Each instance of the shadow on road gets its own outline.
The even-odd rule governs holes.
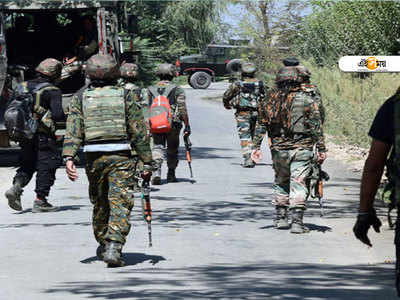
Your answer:
[[[194,159],[230,159],[234,158],[233,156],[223,155],[221,155],[214,152],[218,152],[227,153],[232,152],[232,149],[226,148],[221,148],[203,147],[199,147],[195,146],[197,147],[193,147],[191,152],[193,160]],[[183,156],[185,152],[185,148],[181,147],[179,151],[181,160],[185,160],[185,156],[184,158]]]
[[[123,253],[123,257],[125,261],[125,267],[132,266],[145,262],[149,262],[152,265],[156,265],[158,262],[167,260],[162,256],[153,255],[149,255],[142,253]],[[100,261],[97,256],[92,256],[94,257],[87,258],[79,262],[86,264],[92,263],[92,262],[96,261]]]
[[[49,294],[66,293],[92,299],[152,299],[157,300],[164,299],[274,299],[326,299],[333,300],[352,299],[356,300],[373,299],[396,299],[393,285],[394,281],[393,265],[345,265],[293,263],[280,264],[275,262],[264,261],[251,264],[236,265],[232,264],[216,265],[182,268],[158,269],[151,268],[138,270],[126,268],[121,269],[121,273],[130,277],[121,279],[102,281],[89,281],[65,282],[42,292]],[[132,262],[142,261],[142,257],[137,258]]]
[[[328,232],[332,231],[332,229],[331,227],[314,224],[309,223],[305,223],[306,227],[312,232],[313,231],[320,232],[324,233],[328,231]],[[275,229],[273,224],[265,226],[258,228],[261,229]],[[285,230],[281,230],[279,231],[283,231]],[[287,230],[289,230],[288,228]]]
[[[180,203],[188,201],[191,206],[181,206],[165,208],[161,211],[154,211],[154,222],[160,224],[164,227],[179,228],[196,225],[230,225],[236,222],[255,222],[259,220],[267,220],[272,219],[274,212],[268,207],[266,202],[255,203],[247,202],[240,202],[221,201],[199,202],[195,201],[198,199],[192,199],[181,197],[176,198],[176,202],[173,197],[164,200]]]
[[[69,205],[65,206],[59,206],[59,209],[56,211],[51,213],[55,213],[65,211],[74,211],[79,210],[83,207],[87,207],[87,205]],[[32,209],[30,208],[28,209],[24,209],[24,210],[20,212],[16,212],[13,214],[21,215],[19,214],[31,213],[32,211]]]
[[[76,222],[74,223],[25,223],[5,224],[0,224],[0,229],[13,228],[22,228],[30,226],[45,227],[64,226],[90,226],[91,224],[91,222]]]

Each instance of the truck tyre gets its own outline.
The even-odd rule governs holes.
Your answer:
[[[205,72],[200,71],[195,73],[190,77],[190,82],[192,87],[195,89],[205,89],[209,87],[211,83],[212,79],[212,78],[209,74]]]
[[[188,83],[190,87],[194,88],[191,82],[191,79],[192,75],[189,75],[187,79]]]
[[[229,62],[226,66],[226,71],[229,73],[234,74],[232,73],[237,73],[241,71],[241,66],[242,60],[240,59],[233,59],[229,61]]]

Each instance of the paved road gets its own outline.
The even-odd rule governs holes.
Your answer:
[[[268,149],[264,150],[265,161],[254,169],[243,169],[240,165],[240,149],[231,111],[224,110],[220,102],[210,99],[200,99],[205,96],[212,98],[222,94],[227,85],[219,82],[206,91],[186,90],[192,123],[193,167],[196,182],[191,184],[187,165],[183,160],[176,171],[181,183],[162,185],[152,193],[154,213],[153,230],[153,248],[147,248],[147,228],[140,216],[140,201],[136,202],[132,220],[134,227],[125,248],[126,268],[108,269],[95,256],[96,244],[90,227],[91,209],[87,194],[87,183],[83,169],[79,169],[80,179],[77,183],[68,182],[62,168],[57,172],[58,179],[51,195],[51,201],[62,207],[60,212],[49,214],[32,214],[30,210],[33,198],[33,183],[29,185],[23,196],[24,213],[12,213],[4,199],[0,203],[0,274],[0,300],[39,299],[175,299],[396,299],[392,286],[394,261],[393,232],[386,229],[380,234],[370,234],[375,247],[369,249],[354,239],[351,230],[357,208],[359,181],[359,175],[347,172],[342,163],[328,160],[326,167],[332,178],[325,190],[327,201],[326,218],[320,218],[317,203],[311,203],[304,220],[312,230],[308,235],[293,235],[286,231],[277,231],[272,228],[273,208],[270,203],[273,173]],[[16,153],[2,150],[0,154],[1,172],[0,196],[10,186]]]

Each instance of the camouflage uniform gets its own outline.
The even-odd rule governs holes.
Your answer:
[[[188,120],[188,116],[186,104],[186,99],[184,91],[181,87],[177,86],[173,92],[174,103],[171,103],[172,123],[171,133],[165,134],[152,134],[153,142],[153,149],[152,147],[153,158],[156,164],[157,170],[155,173],[160,172],[163,161],[167,158],[167,163],[169,171],[171,170],[175,170],[178,164],[178,158],[179,138],[182,127],[182,123],[185,119]],[[143,101],[146,105],[146,107],[150,107],[153,99],[155,96],[151,94],[150,88],[143,89],[142,94]],[[164,90],[172,85],[171,81],[166,80],[162,80],[152,87],[160,91]],[[165,148],[167,144],[167,150]]]
[[[313,164],[316,159],[315,147],[319,153],[326,152],[322,127],[324,120],[324,110],[319,92],[312,84],[305,82],[301,73],[304,67],[285,67],[278,72],[278,89],[270,90],[264,101],[261,103],[259,120],[262,125],[267,128],[271,142],[270,146],[275,174],[274,190],[275,194],[274,203],[276,207],[289,208],[293,210],[298,209],[302,211],[306,208],[306,202],[309,192],[309,181]],[[255,137],[256,148],[260,146],[263,135]],[[310,74],[304,73],[304,78],[308,79]]]
[[[120,73],[121,77],[118,81],[118,86],[123,88],[127,90],[130,90],[136,95],[135,100],[140,107],[144,116],[146,124],[147,132],[150,138],[148,116],[148,111],[147,106],[144,105],[141,93],[141,89],[134,82],[138,76],[138,65],[131,63],[124,63],[120,68]],[[143,170],[143,161],[137,159],[134,191],[139,193],[140,189],[139,184],[139,179],[140,175]],[[135,150],[131,150],[133,151],[133,155],[137,157]]]
[[[236,109],[235,116],[239,138],[240,140],[244,162],[243,166],[248,167],[255,166],[250,157],[251,153],[254,148],[253,137],[265,134],[265,127],[259,125],[257,121],[258,117],[258,105],[265,93],[265,88],[262,82],[257,80],[256,78],[244,77],[243,81],[237,81],[231,84],[223,96],[223,101],[225,108],[230,109],[231,105]],[[244,96],[249,101],[242,101]],[[249,90],[246,90],[246,86],[250,86]]]
[[[94,80],[90,86],[73,97],[70,105],[63,151],[63,157],[75,157],[81,145],[85,145],[84,150],[86,154],[86,172],[89,182],[89,190],[90,200],[94,204],[93,215],[93,230],[97,241],[102,245],[115,241],[120,250],[125,242],[130,229],[129,217],[133,206],[133,193],[134,177],[137,161],[132,151],[144,162],[144,170],[151,170],[152,159],[148,136],[142,112],[137,103],[137,95],[131,91],[102,83],[98,83]],[[114,105],[120,103],[116,99],[122,96],[124,100],[122,106]],[[102,97],[107,101],[97,102],[95,100]],[[106,125],[112,120],[111,127]],[[114,102],[111,110],[109,104]],[[101,54],[93,57],[103,57]],[[98,121],[102,118],[106,118],[102,121]],[[104,128],[109,128],[108,132]]]
[[[57,148],[55,132],[56,128],[55,126],[56,122],[65,122],[65,116],[62,107],[62,95],[60,90],[51,83],[60,76],[62,66],[60,62],[52,58],[48,58],[41,62],[36,69],[36,72],[40,74],[37,78],[21,83],[17,89],[16,94],[31,94],[33,97],[34,105],[33,110],[35,119],[38,120],[38,128],[35,134],[31,140],[27,140],[20,143],[21,151],[19,157],[20,165],[14,178],[12,187],[6,193],[10,207],[16,210],[22,210],[21,201],[22,188],[28,184],[36,171],[36,184],[35,191],[37,196],[31,212],[45,212],[58,210],[47,201],[50,190],[54,183],[57,169],[61,164],[61,158]]]

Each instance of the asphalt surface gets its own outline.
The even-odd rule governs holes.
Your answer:
[[[124,249],[127,266],[120,268],[109,269],[95,257],[96,244],[91,227],[91,207],[87,191],[88,187],[83,168],[79,168],[79,182],[73,183],[67,180],[64,169],[58,170],[56,183],[50,195],[50,202],[61,207],[57,213],[31,214],[34,180],[29,184],[23,195],[24,212],[16,213],[9,209],[3,194],[10,185],[15,171],[16,151],[0,149],[0,242],[0,300],[45,299],[224,299],[397,299],[393,287],[394,261],[393,233],[385,224],[381,234],[369,233],[375,247],[369,249],[354,238],[351,229],[354,223],[358,205],[359,175],[346,170],[344,162],[327,160],[324,168],[330,173],[331,179],[325,186],[325,217],[320,219],[318,203],[310,202],[304,220],[311,230],[309,234],[297,235],[275,230],[272,225],[274,210],[271,204],[273,176],[269,151],[264,145],[264,160],[254,169],[241,168],[240,149],[232,111],[224,110],[221,103],[214,98],[222,94],[227,85],[219,82],[205,91],[186,89],[188,106],[192,125],[193,163],[194,179],[190,179],[187,164],[183,159],[177,170],[178,183],[160,185],[152,191],[153,219],[153,248],[148,248],[147,227],[141,216],[140,200],[138,194],[132,217],[133,228]],[[180,153],[184,160],[184,148]]]

